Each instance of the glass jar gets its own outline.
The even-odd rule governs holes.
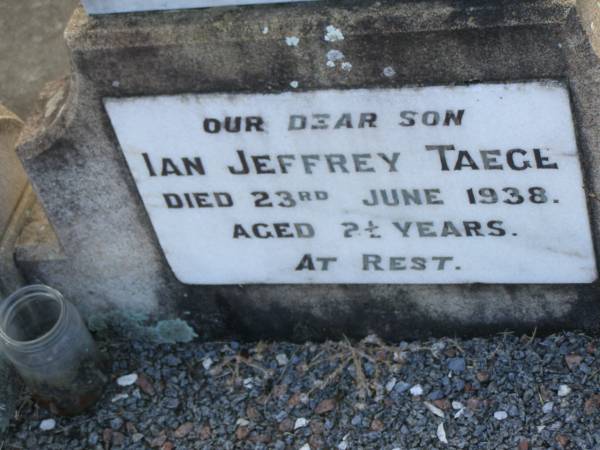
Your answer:
[[[58,291],[43,285],[32,285],[19,290],[0,303],[0,348],[31,390],[36,400],[55,414],[64,415],[76,415],[94,404],[101,396],[108,379],[102,369],[102,360],[94,341],[75,307],[64,299]]]

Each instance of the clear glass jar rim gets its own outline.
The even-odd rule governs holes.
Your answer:
[[[47,344],[54,337],[65,322],[66,308],[66,303],[62,294],[58,291],[48,286],[41,284],[27,286],[19,289],[0,302],[0,337],[5,344],[23,349],[35,350],[39,346]],[[55,323],[50,330],[33,340],[27,341],[21,341],[11,338],[5,331],[6,320],[9,319],[14,308],[21,302],[39,295],[43,295],[57,302],[60,306],[60,313]]]

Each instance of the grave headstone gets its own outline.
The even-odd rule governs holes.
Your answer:
[[[73,62],[73,76],[46,89],[39,109],[29,120],[18,151],[52,225],[21,238],[16,256],[26,278],[51,284],[76,301],[91,320],[129,320],[140,313],[158,322],[179,317],[205,338],[237,333],[248,338],[316,339],[377,333],[385,337],[486,333],[504,330],[596,329],[600,321],[596,259],[598,219],[600,124],[600,63],[597,50],[598,7],[592,1],[410,2],[295,2],[215,8],[103,15],[99,14],[139,10],[140,2],[85,2],[93,16],[78,8],[65,34]],[[169,3],[172,8],[213,6],[209,1]],[[149,2],[145,9],[165,9],[166,2]]]

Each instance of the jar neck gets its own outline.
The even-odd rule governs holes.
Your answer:
[[[60,338],[67,326],[71,312],[68,304],[59,292],[45,285],[33,285],[21,289],[17,291],[0,303],[0,339],[6,350],[18,352],[28,353],[40,351]],[[15,321],[19,308],[26,308],[31,301],[40,299],[46,300],[51,304],[53,308],[57,308],[56,319],[49,329],[42,334],[31,339],[18,339],[9,332],[11,321]]]

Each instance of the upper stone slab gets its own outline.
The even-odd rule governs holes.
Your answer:
[[[184,9],[224,6],[241,5],[276,3],[287,3],[299,0],[82,0],[88,14],[104,14],[133,12]],[[304,1],[315,1],[313,0],[301,0]]]

